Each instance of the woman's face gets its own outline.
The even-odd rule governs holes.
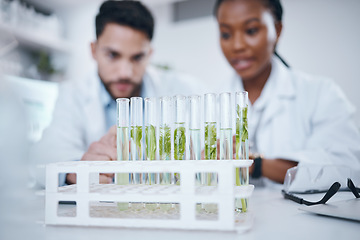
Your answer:
[[[220,30],[220,42],[222,50],[227,60],[230,64],[241,77],[243,81],[247,81],[255,79],[271,67],[271,56],[272,56],[281,31],[281,23],[276,23],[272,14],[260,1],[250,0],[232,0],[230,1],[224,1],[220,6],[217,13],[217,18]]]

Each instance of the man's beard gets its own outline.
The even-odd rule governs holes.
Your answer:
[[[105,83],[102,79],[100,76],[100,78],[101,80],[104,85],[105,88],[110,95],[113,99],[116,99],[120,97],[129,98],[134,96],[138,96],[140,95],[141,83],[139,84],[137,84],[128,79],[120,79],[114,82]],[[111,85],[114,84],[118,84],[116,83],[128,84],[132,85],[133,89],[133,91],[128,95],[130,96],[114,96],[112,92],[111,91]]]

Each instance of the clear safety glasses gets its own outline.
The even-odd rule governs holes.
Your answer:
[[[302,192],[303,193],[307,194],[314,193],[326,192],[322,199],[316,202],[308,201],[304,199],[294,195],[295,192],[289,191],[291,185],[295,178],[296,172],[297,174],[298,167],[295,167],[288,170],[284,181],[284,189],[282,190],[282,194],[286,200],[287,199],[288,199],[300,204],[303,204],[308,206],[320,204],[324,204],[333,196],[338,192],[341,186],[342,185],[338,182],[334,182],[327,191],[319,190],[310,190]],[[354,183],[353,182],[349,177],[347,180],[347,188],[342,189],[345,190],[349,190],[353,193],[356,198],[360,198],[359,192],[360,188],[355,187]]]

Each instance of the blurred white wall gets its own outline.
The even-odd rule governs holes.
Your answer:
[[[284,14],[284,24],[283,33],[278,48],[280,53],[292,67],[312,74],[326,76],[335,80],[341,87],[349,98],[356,106],[358,111],[355,117],[356,122],[360,127],[360,96],[357,92],[360,87],[360,82],[357,78],[360,73],[359,59],[360,53],[360,29],[357,25],[360,21],[360,0],[304,0],[300,1],[294,0],[283,0]],[[221,53],[218,40],[218,31],[215,19],[211,16],[177,23],[172,22],[172,7],[164,1],[145,1],[156,17],[156,30],[153,42],[154,50],[153,63],[169,65],[174,69],[194,75],[205,82],[210,92],[215,85],[224,84],[232,73]],[[68,75],[72,79],[80,79],[90,71],[94,71],[94,64],[91,58],[89,45],[91,40],[95,39],[94,19],[99,6],[97,1],[63,13],[67,20],[68,38],[75,45]]]
[[[313,74],[326,76],[335,80],[340,86],[351,101],[357,108],[357,112],[355,118],[357,124],[360,128],[360,97],[359,93],[360,87],[360,28],[357,23],[360,23],[360,1],[356,0],[304,0],[300,1],[292,0],[285,0],[283,3],[285,11],[284,26],[284,32],[279,47],[280,52],[288,61],[293,67],[307,72]]]
[[[70,57],[66,76],[71,80],[80,80],[85,77],[90,73],[88,72],[93,72],[96,70],[94,62],[91,55],[91,51],[90,44],[95,38],[95,17],[98,11],[100,5],[99,1],[89,1],[88,3],[76,8],[64,9],[58,12],[59,16],[64,20],[64,25],[66,37],[71,43],[73,49],[71,52],[71,57]]]

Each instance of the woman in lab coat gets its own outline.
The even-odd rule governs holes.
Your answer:
[[[215,7],[215,15],[219,24],[221,48],[225,57],[236,73],[230,90],[244,90],[248,91],[250,103],[249,110],[249,138],[251,146],[250,153],[258,155],[249,173],[255,178],[262,176],[273,181],[283,183],[286,170],[298,164],[337,164],[360,168],[360,139],[359,132],[352,120],[354,109],[336,84],[324,78],[314,77],[293,70],[279,57],[275,50],[282,28],[282,8],[279,0],[217,0]]]

